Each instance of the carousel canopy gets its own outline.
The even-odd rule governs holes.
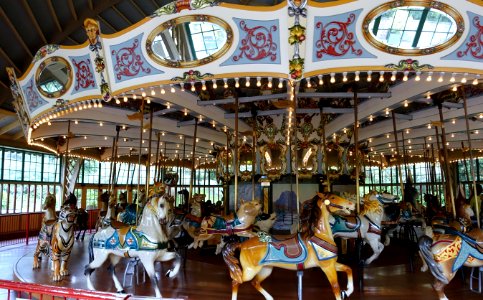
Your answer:
[[[149,143],[166,158],[192,157],[195,129],[197,125],[195,156],[206,162],[229,141],[233,146],[233,136],[250,141],[255,137],[265,159],[273,145],[296,145],[302,151],[301,164],[320,150],[324,140],[329,149],[356,144],[371,159],[381,162],[398,153],[423,158],[427,149],[439,142],[435,133],[445,130],[448,151],[468,146],[468,132],[474,149],[483,149],[480,132],[483,128],[483,91],[480,77],[483,72],[481,36],[481,2],[465,1],[455,7],[452,1],[429,2],[425,1],[291,1],[278,3],[249,2],[250,6],[209,0],[172,2],[126,1],[67,1],[57,6],[48,0],[51,13],[41,17],[34,4],[27,1],[3,8],[4,29],[13,31],[14,40],[2,41],[4,67],[9,67],[3,77],[4,89],[8,87],[13,95],[12,106],[8,105],[10,98],[3,93],[3,105],[10,121],[14,117],[8,112],[13,107],[17,113],[22,130],[16,134],[12,125],[2,124],[2,133],[12,133],[13,138],[24,136],[29,145],[36,145],[61,154],[67,149],[79,155],[104,160],[111,158],[114,137],[119,136],[117,157],[148,153]],[[34,34],[43,45],[35,54],[32,48],[40,43],[26,44]],[[19,21],[33,23],[29,31],[20,29]],[[24,54],[14,59],[15,49]],[[53,28],[43,29],[47,21]]]

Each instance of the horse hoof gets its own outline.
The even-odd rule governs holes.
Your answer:
[[[126,292],[123,288],[123,290],[117,291],[118,294],[126,294]]]
[[[170,277],[170,273],[173,271],[171,269],[169,270],[165,273],[165,276],[169,278]]]
[[[348,298],[348,297],[345,291],[342,291],[341,294],[341,298],[344,299]]]

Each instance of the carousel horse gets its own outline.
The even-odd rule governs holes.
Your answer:
[[[267,234],[275,223],[277,216],[275,212],[271,213],[273,214],[265,214],[267,213],[259,214],[256,218],[255,222],[253,225],[252,232],[251,236],[254,236],[260,233],[261,234]],[[215,252],[217,256],[222,250],[225,245],[225,238],[222,238],[218,244],[217,245]],[[250,235],[250,231],[242,233],[244,234],[239,236],[241,237],[245,237],[245,238]]]
[[[328,221],[330,213],[336,209],[347,211],[354,208],[354,204],[342,198],[332,194],[324,194],[318,193],[313,199],[304,202],[301,218],[302,224],[302,232],[287,239],[280,240],[274,237],[262,234],[257,237],[253,237],[241,243],[229,243],[223,250],[223,257],[232,278],[232,300],[237,299],[238,288],[244,282],[251,280],[254,287],[267,299],[274,299],[261,285],[262,281],[272,274],[273,267],[277,267],[292,270],[300,270],[306,268],[320,267],[327,277],[329,281],[336,299],[340,300],[345,296],[349,296],[353,291],[353,281],[352,270],[347,266],[337,262],[337,256],[338,250],[333,238],[332,232]],[[346,272],[348,279],[347,290],[341,292],[337,276],[337,271]],[[241,250],[239,259],[234,256],[237,249]]]
[[[79,240],[79,237],[83,242],[85,235],[85,234],[88,228],[88,220],[89,216],[88,212],[84,209],[80,208],[77,213],[76,230],[78,230],[78,232],[76,236],[76,240]]]
[[[210,216],[203,218],[199,230],[195,232],[194,241],[187,248],[193,248],[202,247],[204,241],[211,239],[217,236],[221,236],[221,237],[234,234],[239,236],[250,237],[255,235],[252,230],[253,225],[258,214],[260,214],[261,208],[261,204],[257,200],[249,201],[241,201],[240,207],[234,216],[226,218],[221,216]],[[218,254],[222,249],[217,249]]]
[[[45,211],[40,232],[39,231],[38,241],[35,252],[34,251],[33,269],[40,268],[39,260],[40,258],[40,254],[44,254],[46,256],[50,256],[50,242],[52,238],[52,233],[54,225],[57,221],[57,217],[55,211],[56,198],[54,194],[48,193],[44,201],[42,208]]]
[[[195,194],[192,199],[191,208],[190,213],[185,215],[182,224],[183,229],[194,239],[196,235],[196,230],[199,229],[202,221],[202,203],[205,197],[205,194]]]
[[[111,263],[110,272],[116,288],[118,292],[124,292],[123,288],[118,278],[116,277],[114,269],[122,258],[139,258],[147,273],[155,290],[155,294],[157,298],[162,298],[161,293],[157,283],[154,264],[157,261],[166,261],[175,260],[174,267],[167,272],[166,276],[172,278],[178,273],[180,266],[180,261],[178,255],[174,252],[168,252],[168,241],[167,236],[161,225],[166,223],[168,207],[163,188],[155,185],[150,194],[144,210],[143,210],[140,223],[138,227],[128,226],[120,228],[114,228],[110,226],[100,230],[92,236],[89,245],[89,263],[85,268],[85,274],[87,277],[87,285],[90,290],[95,290],[91,280],[91,273],[98,268],[108,259]]]
[[[445,286],[449,284],[454,277],[456,273],[462,266],[471,267],[483,267],[483,229],[474,229],[466,234],[448,227],[445,234],[435,235],[432,238],[426,235],[420,237],[418,245],[423,259],[429,268],[436,280],[432,285],[440,300],[447,300],[444,290]]]
[[[365,242],[369,244],[373,252],[372,256],[365,260],[366,266],[379,257],[384,248],[384,244],[381,243],[381,235],[382,231],[381,224],[383,218],[384,212],[382,205],[379,200],[371,198],[371,194],[364,195],[364,204],[359,216],[343,216],[336,214],[331,214],[329,217],[329,221],[334,237],[349,238],[362,238]]]

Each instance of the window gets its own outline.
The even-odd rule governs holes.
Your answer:
[[[42,154],[36,153],[27,153],[29,152],[25,153],[24,166],[24,181],[42,181]]]
[[[99,175],[100,173],[99,162],[91,160],[84,160],[83,169],[83,183],[88,184],[99,184]]]
[[[108,184],[110,183],[111,169],[111,163],[109,162],[101,162],[100,165],[100,184]]]
[[[4,161],[3,180],[11,180],[22,181],[22,169],[23,153],[22,151],[18,151],[11,149],[5,149],[4,152],[5,154]]]
[[[57,156],[46,154],[44,154],[43,169],[43,182],[60,182],[60,158]]]
[[[202,59],[207,57],[217,52],[226,42],[227,38],[225,30],[217,24],[205,22],[190,22],[189,26],[191,34],[191,42],[195,50],[196,55],[196,59]]]
[[[87,189],[86,194],[86,208],[89,209],[96,209],[98,208],[98,204],[99,190],[97,189]]]

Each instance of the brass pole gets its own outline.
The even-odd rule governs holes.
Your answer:
[[[118,124],[116,127],[116,135],[114,139],[113,137],[113,142],[111,156],[111,166],[110,173],[111,171],[110,178],[110,191],[114,191],[116,168],[117,149],[119,136],[120,131],[120,127]]]
[[[446,184],[448,187],[452,206],[453,214],[453,218],[456,219],[456,212],[454,195],[453,190],[453,182],[451,174],[448,155],[446,141],[446,136],[443,116],[442,109],[442,103],[438,103],[438,107],[441,125],[441,138],[443,149],[444,162],[447,176],[446,181],[447,179]]]
[[[238,201],[238,163],[239,159],[238,154],[238,127],[239,101],[238,94],[236,90],[234,88],[235,104],[235,121],[234,140],[235,138],[234,145],[234,209],[236,213],[238,207],[238,205],[237,207]]]
[[[194,131],[193,144],[192,151],[193,151],[191,160],[191,175],[189,191],[189,203],[191,203],[193,188],[195,177],[195,156],[196,142],[197,134],[198,122],[198,118],[195,118],[195,126]]]
[[[467,101],[464,86],[465,85],[461,86],[463,101],[464,106],[465,120],[466,131],[468,142],[469,151],[470,159],[470,170],[472,178],[473,187],[473,191],[474,197],[478,197],[476,189],[475,172],[473,164],[473,161],[472,146],[469,128],[468,116],[467,105]],[[481,228],[480,223],[480,212],[481,208],[479,206],[479,202],[477,198],[476,201],[476,212],[477,222],[478,228]]]
[[[151,144],[152,138],[152,128],[153,114],[153,110],[152,106],[150,106],[149,123],[148,145],[148,153],[146,161],[146,190],[147,192],[149,188],[150,178],[150,172],[151,160],[151,156],[152,142]]]
[[[252,131],[252,201],[255,200],[255,169],[256,151],[256,125],[257,119],[255,115],[253,116]]]
[[[140,111],[141,115],[140,126],[140,136],[139,143],[138,164],[138,172],[137,195],[137,199],[138,205],[136,205],[136,220],[140,218],[138,218],[140,212],[139,211],[139,204],[140,198],[139,200],[140,190],[141,172],[141,168],[142,148],[143,133],[144,119],[144,99],[141,99],[141,104]],[[145,194],[146,192],[146,197],[148,196],[148,192],[146,189]],[[136,222],[136,226],[137,224],[137,220]]]
[[[354,143],[355,151],[354,156],[356,175],[355,173],[356,179],[356,211],[358,215],[360,211],[360,202],[359,181],[359,175],[360,169],[359,171],[358,154],[359,150],[358,141],[358,101],[357,92],[354,92],[354,98],[353,96],[354,104]]]
[[[159,154],[160,138],[161,134],[159,131],[157,134],[157,135],[156,155],[155,156],[155,169],[154,180],[155,182],[159,181],[158,178],[158,174],[160,170],[159,158]]]
[[[402,174],[401,167],[400,155],[399,148],[397,133],[396,125],[396,121],[395,114],[394,110],[392,111],[393,131],[395,141],[396,151],[396,155],[398,173],[400,185],[402,198],[404,201],[404,190]]]
[[[324,166],[326,175],[327,191],[327,192],[331,193],[331,186],[329,176],[329,170],[327,153],[327,149],[326,134],[325,127],[327,120],[325,115],[321,112],[321,118],[323,118],[322,128],[322,143],[324,159]]]

